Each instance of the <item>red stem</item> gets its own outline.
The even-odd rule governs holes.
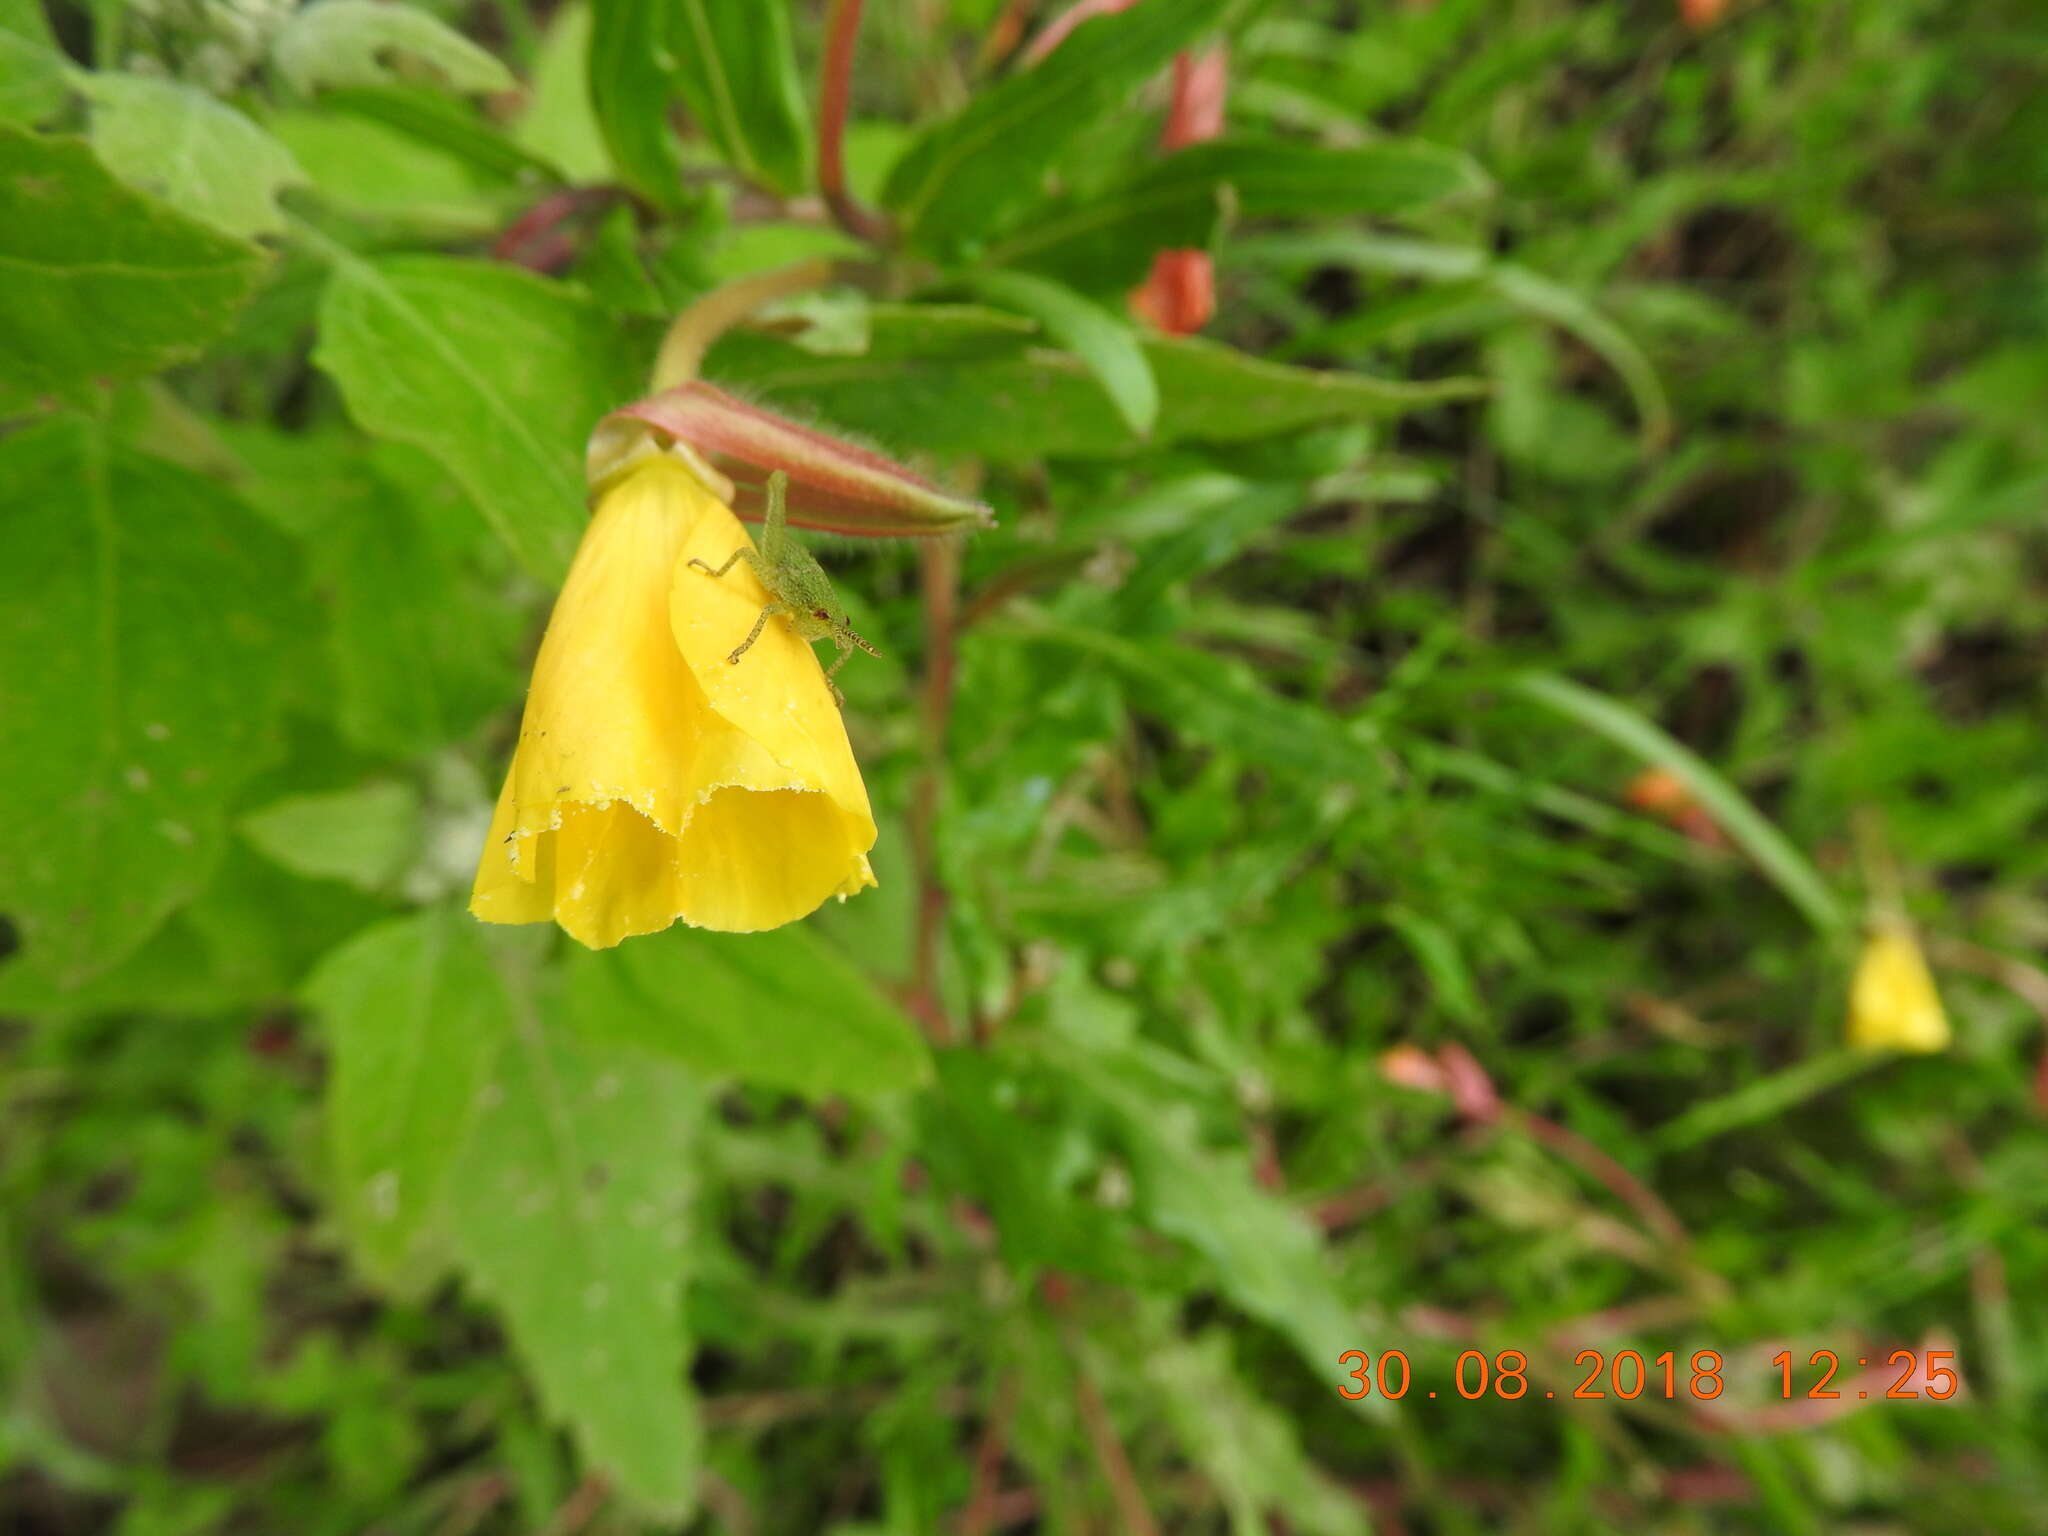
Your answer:
[[[912,978],[909,1005],[936,1044],[952,1045],[955,1033],[943,1003],[939,972],[941,939],[948,898],[938,867],[935,818],[943,790],[946,738],[953,694],[961,550],[953,540],[940,540],[922,546],[920,560],[928,646],[925,705],[929,757],[910,814],[910,832],[919,885]]]
[[[826,22],[826,41],[822,72],[818,148],[820,190],[837,223],[852,236],[875,245],[889,244],[893,233],[885,217],[859,203],[847,188],[843,151],[844,132],[850,104],[851,76],[864,0],[832,0]]]
[[[1004,1458],[1010,1421],[1014,1411],[1018,1388],[1015,1375],[1004,1378],[975,1452],[972,1493],[958,1520],[959,1536],[986,1536],[996,1528],[1001,1495],[996,1485]]]
[[[1688,1235],[1667,1204],[1611,1156],[1580,1135],[1555,1122],[1528,1111],[1510,1108],[1507,1117],[1527,1134],[1593,1176],[1630,1207],[1656,1236],[1673,1249],[1682,1252],[1690,1245]]]

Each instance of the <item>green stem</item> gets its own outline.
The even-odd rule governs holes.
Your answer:
[[[719,337],[767,303],[788,295],[821,286],[832,279],[837,266],[829,257],[811,257],[780,268],[749,275],[716,288],[685,308],[671,325],[659,350],[652,377],[652,393],[660,393],[695,379],[705,353]]]

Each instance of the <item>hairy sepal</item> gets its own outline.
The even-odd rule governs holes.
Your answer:
[[[616,468],[629,443],[687,449],[733,485],[733,508],[743,517],[759,522],[765,512],[767,479],[778,470],[788,474],[787,513],[793,525],[854,537],[916,537],[956,533],[994,526],[990,509],[978,502],[951,495],[910,469],[878,453],[792,421],[698,380],[620,408],[604,419],[593,436],[590,467],[593,485]]]

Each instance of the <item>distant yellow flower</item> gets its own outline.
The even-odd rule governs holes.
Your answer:
[[[601,948],[675,922],[734,932],[774,928],[875,883],[866,855],[876,839],[876,824],[834,700],[811,649],[781,620],[772,620],[736,665],[727,659],[769,599],[744,561],[717,581],[688,566],[693,556],[717,567],[749,538],[733,512],[678,458],[665,454],[642,459],[604,490],[557,602],[536,662],[518,743],[476,879],[470,910],[486,922],[556,921],[579,942]]]
[[[1850,1044],[1864,1049],[1933,1052],[1944,1050],[1951,1042],[1951,1030],[1928,968],[1910,927],[1891,919],[1877,924],[1865,945],[1852,982],[1848,1034]]]

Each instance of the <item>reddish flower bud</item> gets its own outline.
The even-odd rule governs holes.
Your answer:
[[[1208,252],[1194,249],[1174,249],[1157,252],[1149,278],[1130,294],[1130,305],[1135,314],[1161,331],[1173,335],[1187,335],[1201,330],[1215,313],[1214,264]]]
[[[1220,46],[1198,54],[1183,51],[1175,57],[1172,102],[1160,147],[1166,153],[1220,136],[1223,130],[1228,81],[1228,52]]]
[[[1202,330],[1215,313],[1214,263],[1208,252],[1195,249],[1174,249],[1158,252],[1147,280],[1130,294],[1131,309],[1142,319],[1169,335],[1186,335]],[[1217,137],[1223,130],[1228,81],[1228,53],[1220,46],[1198,54],[1183,51],[1175,58],[1171,104],[1161,140],[1161,151],[1167,153]]]
[[[656,447],[681,446],[732,483],[735,511],[758,521],[763,511],[765,482],[777,469],[789,475],[787,505],[792,524],[850,536],[891,537],[935,535],[993,526],[993,519],[986,505],[949,494],[906,467],[875,452],[789,420],[700,381],[693,381],[614,411],[601,422],[591,441],[589,475],[594,485],[651,443]]]
[[[1502,1101],[1490,1077],[1469,1050],[1455,1043],[1440,1047],[1434,1056],[1419,1046],[1403,1042],[1382,1054],[1379,1064],[1381,1075],[1387,1082],[1416,1091],[1448,1097],[1459,1115],[1473,1124],[1493,1124],[1502,1114]]]

